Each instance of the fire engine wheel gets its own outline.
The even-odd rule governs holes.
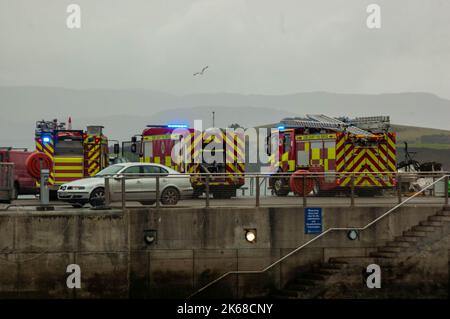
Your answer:
[[[289,189],[287,189],[284,187],[284,183],[282,179],[279,178],[275,180],[273,186],[274,193],[278,196],[283,197],[288,195],[289,191]]]
[[[175,188],[173,187],[169,187],[165,189],[164,190],[161,195],[161,203],[164,205],[176,205],[178,202],[180,198],[180,194],[178,190]]]
[[[202,195],[204,191],[202,190],[204,189],[198,188],[194,188],[193,195],[192,193],[192,198],[197,199]]]
[[[102,206],[104,204],[105,198],[105,193],[103,188],[97,188],[91,193],[89,201],[90,205],[94,207]]]
[[[216,199],[229,199],[235,196],[235,191],[230,189],[220,189],[213,191],[213,197]]]

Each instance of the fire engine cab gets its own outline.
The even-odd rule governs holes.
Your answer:
[[[292,191],[300,195],[304,192],[309,193],[313,191],[316,195],[328,192],[349,190],[353,182],[355,191],[362,195],[373,195],[385,188],[396,186],[395,174],[396,170],[396,134],[390,131],[389,116],[366,117],[353,119],[343,118],[336,119],[323,115],[307,115],[307,118],[285,118],[278,125],[278,137],[278,149],[268,150],[272,160],[272,171],[278,174],[272,175],[269,184],[276,196],[285,196]],[[292,175],[300,173],[315,173],[315,177],[309,180],[310,189],[306,186],[298,192],[292,189]],[[355,172],[353,178],[349,172]]]
[[[208,182],[210,191],[215,198],[230,198],[236,195],[236,190],[245,184],[244,176],[245,168],[245,155],[242,161],[237,159],[243,158],[237,154],[244,154],[245,144],[243,135],[237,133],[230,136],[222,129],[216,129],[212,132],[205,131],[201,132],[182,124],[171,124],[167,125],[150,125],[142,132],[139,155],[141,162],[162,164],[182,173],[191,174],[191,183],[194,189],[194,198],[204,194],[206,187],[206,176],[209,175]],[[173,158],[172,151],[177,143],[183,149],[182,153],[174,153],[183,155],[177,155]],[[205,155],[209,152],[219,160],[211,162],[205,161]],[[135,145],[132,149],[136,151],[137,139],[133,138]],[[176,134],[179,129],[184,130],[185,134]]]
[[[61,184],[86,177],[93,176],[108,165],[108,140],[102,133],[103,126],[88,126],[86,131],[80,130],[73,130],[71,127],[71,121],[69,118],[69,127],[55,119],[52,121],[38,121],[36,124],[35,134],[36,152],[27,158],[27,167],[30,174],[38,181],[40,176],[40,168],[50,168],[49,185],[51,191],[56,191]]]

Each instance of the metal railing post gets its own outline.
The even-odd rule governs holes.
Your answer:
[[[210,196],[209,179],[209,175],[206,175],[205,182],[205,191],[206,199],[205,206],[208,207],[210,206]]]
[[[303,207],[306,207],[307,206],[306,189],[306,176],[304,173],[303,176],[302,180],[303,186]]]
[[[259,207],[260,205],[260,189],[259,178],[260,178],[258,174],[256,177],[256,207]]]
[[[121,183],[121,198],[122,210],[125,210],[126,208],[126,189],[125,176],[122,176]]]
[[[104,192],[105,196],[104,203],[104,207],[106,208],[110,207],[111,200],[110,185],[110,181],[109,177],[106,176],[105,179],[105,188]]]
[[[351,175],[351,179],[350,177],[351,183],[351,201],[350,206],[353,207],[355,206],[355,177],[354,173],[350,173]]]
[[[156,195],[155,193],[156,199],[156,207],[159,208],[160,206],[160,177],[158,174],[156,177]]]
[[[447,175],[444,180],[445,184],[444,186],[445,196],[445,205],[449,205],[449,176]]]
[[[397,191],[398,203],[401,203],[402,199],[401,181],[401,175],[398,175],[397,182]]]

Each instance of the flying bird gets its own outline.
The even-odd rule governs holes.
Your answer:
[[[199,72],[194,73],[193,76],[202,75],[203,75],[206,70],[207,70],[209,66],[204,66],[206,67],[202,67],[204,68]]]

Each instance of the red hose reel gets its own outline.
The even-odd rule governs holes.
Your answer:
[[[290,185],[290,189],[297,195],[301,196],[309,194],[313,189],[314,187],[314,181],[309,174],[310,172],[306,170],[297,170],[290,176],[289,185]]]
[[[25,163],[28,173],[34,178],[38,180],[40,179],[40,172],[41,168],[44,169],[49,169],[51,172],[53,168],[53,163],[51,158],[47,154],[38,152],[35,152],[28,157]],[[42,162],[42,167],[41,165]]]

